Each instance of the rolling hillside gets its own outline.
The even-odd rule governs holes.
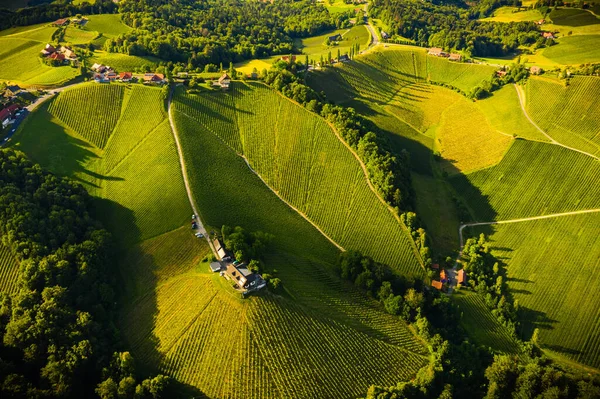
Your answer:
[[[508,277],[507,281],[510,291],[521,307],[521,322],[524,327],[524,338],[528,339],[535,328],[539,328],[539,345],[559,357],[576,361],[596,368],[600,367],[600,340],[598,311],[599,303],[595,294],[600,286],[597,270],[600,265],[600,245],[599,236],[600,214],[596,213],[501,225],[485,228],[476,228],[473,233],[485,232],[490,235],[492,253],[505,263]]]
[[[198,126],[214,134],[222,140],[233,150],[245,156],[251,166],[269,186],[323,230],[330,237],[344,248],[360,250],[378,260],[388,264],[404,274],[421,275],[421,269],[413,251],[409,236],[392,214],[368,186],[364,172],[357,161],[323,119],[284,98],[262,84],[242,84],[236,83],[230,93],[184,94],[180,92],[176,98],[175,107],[178,113],[195,121]],[[278,111],[276,118],[272,110]],[[380,245],[386,241],[390,245]]]
[[[203,128],[197,121],[174,111],[197,203],[204,221],[215,229],[224,224],[244,226],[251,231],[262,230],[275,236],[272,250],[265,259],[269,271],[276,269],[286,291],[283,296],[264,295],[241,300],[225,280],[208,272],[207,264],[200,261],[210,252],[207,243],[193,236],[187,226],[191,212],[184,188],[176,152],[160,89],[112,85],[100,86],[106,94],[82,85],[65,92],[33,113],[13,140],[14,145],[51,171],[78,179],[96,197],[98,216],[119,241],[121,278],[121,301],[125,304],[120,316],[120,328],[128,346],[147,372],[161,372],[177,378],[181,394],[212,397],[306,397],[359,396],[373,383],[389,385],[414,377],[418,369],[428,362],[428,352],[423,344],[401,320],[385,313],[370,299],[332,274],[331,269],[339,251],[308,222],[278,198],[218,136]],[[115,99],[112,108],[120,111],[118,120],[110,122],[114,129],[107,135],[88,135],[89,139],[103,137],[104,149],[97,147],[73,129],[87,122],[85,118],[73,110],[83,97],[92,102],[109,97]],[[292,130],[294,123],[307,123],[318,132],[318,123],[308,118],[302,122],[304,110],[290,103],[288,130]],[[58,109],[69,125],[51,112]]]
[[[465,175],[455,176],[450,180],[455,190],[459,192],[474,213],[476,220],[483,221],[502,220],[535,216],[600,207],[600,188],[596,183],[600,177],[600,163],[591,157],[551,144],[517,140],[499,164],[490,168]]]

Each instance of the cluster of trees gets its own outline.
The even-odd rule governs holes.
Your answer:
[[[519,306],[517,301],[513,304],[509,295],[503,271],[498,262],[490,252],[489,247],[483,232],[478,238],[469,238],[464,245],[463,256],[465,260],[464,269],[468,277],[468,283],[475,291],[484,296],[486,304],[501,323],[507,327],[515,336],[519,325],[517,314]]]
[[[503,76],[499,76],[495,71],[492,75],[489,80],[482,81],[482,84],[475,86],[466,96],[472,99],[482,99],[490,96],[492,92],[499,89],[506,84],[517,83],[525,79],[529,76],[529,72],[524,64],[516,63],[510,66],[505,72],[507,73]]]
[[[0,397],[19,398],[91,397],[97,383],[107,378],[102,368],[108,365],[118,344],[118,333],[113,321],[116,303],[111,270],[113,248],[110,235],[88,214],[92,200],[83,187],[65,178],[60,178],[43,171],[39,165],[33,165],[21,152],[4,148],[0,152],[0,233],[3,245],[7,246],[20,263],[17,292],[11,296],[4,294],[0,295]],[[137,388],[134,378],[133,387],[136,398],[158,398],[166,384],[163,377],[159,388],[149,382],[141,382],[143,386],[153,385],[153,389]]]
[[[297,51],[294,45],[294,38],[310,36],[327,30],[349,26],[349,14],[330,15],[325,7],[313,3],[308,0],[297,1],[285,0],[274,2],[250,2],[239,0],[210,0],[201,2],[186,0],[175,2],[163,0],[126,0],[119,3],[123,21],[134,29],[105,42],[104,49],[110,52],[118,52],[134,55],[152,55],[165,60],[187,64],[188,70],[202,69],[208,64],[236,62],[246,59],[264,57],[275,54],[286,54]]]
[[[428,237],[426,232],[422,225],[420,220],[414,212],[407,212],[400,215],[401,220],[409,230],[417,248],[425,265],[428,266],[432,264],[432,256],[430,248],[428,246]]]
[[[84,2],[77,5],[71,3],[61,2],[54,2],[50,4],[43,4],[36,7],[29,7],[20,9],[16,11],[12,11],[0,8],[0,30],[7,29],[14,26],[24,26],[41,23],[54,21],[58,19],[79,14],[89,15],[93,14],[114,13],[118,12],[118,4],[110,0],[95,0],[97,1]]]
[[[505,23],[487,22],[481,22],[476,19],[488,13],[503,2],[485,2],[482,8],[465,6],[459,2],[455,4],[438,4],[413,0],[374,0],[370,11],[374,17],[382,19],[386,25],[390,27],[392,35],[398,35],[413,40],[419,45],[461,50],[472,56],[503,56],[515,51],[519,45],[526,45],[535,43],[540,36],[539,28],[534,22]]]
[[[386,145],[369,127],[369,123],[352,108],[339,106],[322,102],[323,93],[319,94],[303,83],[301,78],[287,69],[295,69],[294,63],[278,63],[264,75],[264,81],[287,97],[301,104],[311,111],[320,114],[331,124],[350,147],[355,150],[358,155],[366,166],[370,181],[385,201],[399,212],[413,208],[415,196],[410,173],[410,157],[408,152],[404,150],[398,154],[393,155],[386,149]]]

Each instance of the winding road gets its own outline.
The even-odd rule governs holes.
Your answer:
[[[369,47],[373,47],[379,44],[379,37],[378,37],[375,29],[372,25],[369,17],[365,17],[367,18],[366,26],[371,35],[372,39],[371,44],[370,42]],[[367,16],[368,14],[368,2],[364,7],[364,11]]]

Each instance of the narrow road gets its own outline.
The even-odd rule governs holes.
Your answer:
[[[525,107],[525,96],[521,88],[514,84],[515,89],[517,93],[522,111],[525,116],[532,125],[546,137],[550,140],[551,144],[557,145],[562,147],[591,157],[597,160],[600,160],[600,158],[596,156],[581,150],[560,143],[553,138],[537,125],[528,114]]]
[[[372,38],[372,40],[369,46],[370,47],[376,46],[379,42],[379,38],[378,37],[375,29],[372,25],[369,17],[366,17],[366,26],[370,33]],[[368,14],[368,2],[364,7],[364,11],[367,16]]]
[[[168,100],[168,115],[169,121],[175,142],[177,149],[179,159],[183,178],[185,187],[190,204],[196,217],[197,227],[195,231],[203,234],[211,249],[214,255],[218,258],[218,254],[202,222],[200,214],[197,210],[189,182],[187,170],[177,131],[174,122],[173,122],[171,105],[174,88],[170,90]]]
[[[459,226],[459,235],[460,251],[453,268],[448,271],[449,277],[449,286],[448,293],[450,294],[456,285],[456,280],[455,276],[457,272],[457,267],[460,260],[462,258],[464,246],[463,230],[467,227],[502,224],[506,224],[523,222],[546,219],[569,216],[592,213],[600,213],[600,208],[595,209],[591,209],[559,213],[546,215],[523,218],[506,220],[487,222],[479,222],[463,224]]]

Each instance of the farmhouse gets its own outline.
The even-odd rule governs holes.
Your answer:
[[[337,35],[330,36],[328,37],[328,41],[330,42],[334,42],[342,40],[342,35],[340,34],[335,34]]]
[[[227,73],[224,73],[217,81],[213,81],[213,86],[221,87],[223,90],[227,90],[229,87],[231,80],[231,79]]]
[[[119,75],[119,80],[123,82],[130,82],[133,76],[131,72],[121,72]]]
[[[551,32],[543,32],[542,35],[544,38],[549,39],[554,39],[555,37],[553,33]]]
[[[503,77],[507,75],[507,71],[503,70],[498,70],[497,72],[496,70],[496,75],[500,77]]]
[[[6,87],[4,94],[5,97],[12,97],[18,95],[22,90],[22,88],[20,86],[16,85],[11,85]]]
[[[65,18],[62,18],[53,22],[53,25],[58,26],[64,26],[69,23],[69,19]]]
[[[464,269],[462,269],[458,271],[457,280],[457,284],[465,285],[466,283],[466,274],[464,271]]]
[[[71,59],[77,59],[77,56],[74,51],[70,48],[66,46],[61,46],[60,51],[66,58]]]
[[[439,290],[442,290],[443,286],[443,283],[439,281],[433,280],[431,284],[431,286]]]
[[[91,70],[95,71],[99,73],[100,73],[104,72],[107,68],[107,67],[101,64],[95,63],[94,63],[91,68]]]
[[[225,249],[221,243],[218,239],[214,239],[212,240],[214,248],[217,252],[218,256],[222,259],[226,257],[227,255]]]
[[[283,56],[279,59],[281,60],[289,63],[290,61],[290,56]],[[297,56],[293,55],[291,57],[291,62],[295,62],[296,61],[296,57]]]
[[[56,48],[50,44],[46,44],[45,48],[41,50],[41,52],[44,56],[48,56],[55,52],[56,52]]]
[[[240,289],[244,289],[248,292],[259,290],[265,287],[266,283],[262,277],[258,274],[252,272],[243,264],[234,265],[233,263],[229,263],[226,267],[225,274],[228,278],[236,284]]]
[[[442,50],[444,49],[441,48],[431,48],[428,50],[428,54],[430,55],[437,56],[442,56],[444,57],[448,55]]]
[[[53,53],[49,56],[50,59],[59,61],[64,63],[66,60],[65,55],[61,53],[57,52]]]
[[[19,105],[15,104],[13,104],[8,107],[1,110],[0,111],[0,119],[3,128],[7,126],[7,125],[11,123],[13,116],[19,109]]]
[[[541,19],[537,21],[536,24],[539,25],[543,25],[545,23],[545,19]]]
[[[462,58],[463,57],[459,54],[455,53],[450,53],[449,58],[448,56],[449,61],[453,61],[460,62]]]
[[[108,83],[109,81],[110,80],[106,78],[105,74],[100,73],[96,73],[95,75],[94,73],[94,81],[97,83]]]
[[[162,74],[149,73],[145,73],[143,79],[145,83],[156,84],[160,84],[164,83],[164,75]]]
[[[113,71],[111,71],[105,74],[105,78],[109,80],[109,81],[113,81],[117,79],[118,75]]]
[[[381,31],[381,35],[383,39],[387,39],[389,38],[389,34],[387,32],[383,31]]]
[[[530,73],[536,75],[538,75],[543,72],[542,68],[538,66],[532,66],[530,69]]]
[[[215,261],[210,263],[210,269],[214,272],[220,272],[222,267],[220,262]]]
[[[349,62],[350,60],[349,56],[346,54],[342,55],[341,55],[339,59],[339,62]]]

